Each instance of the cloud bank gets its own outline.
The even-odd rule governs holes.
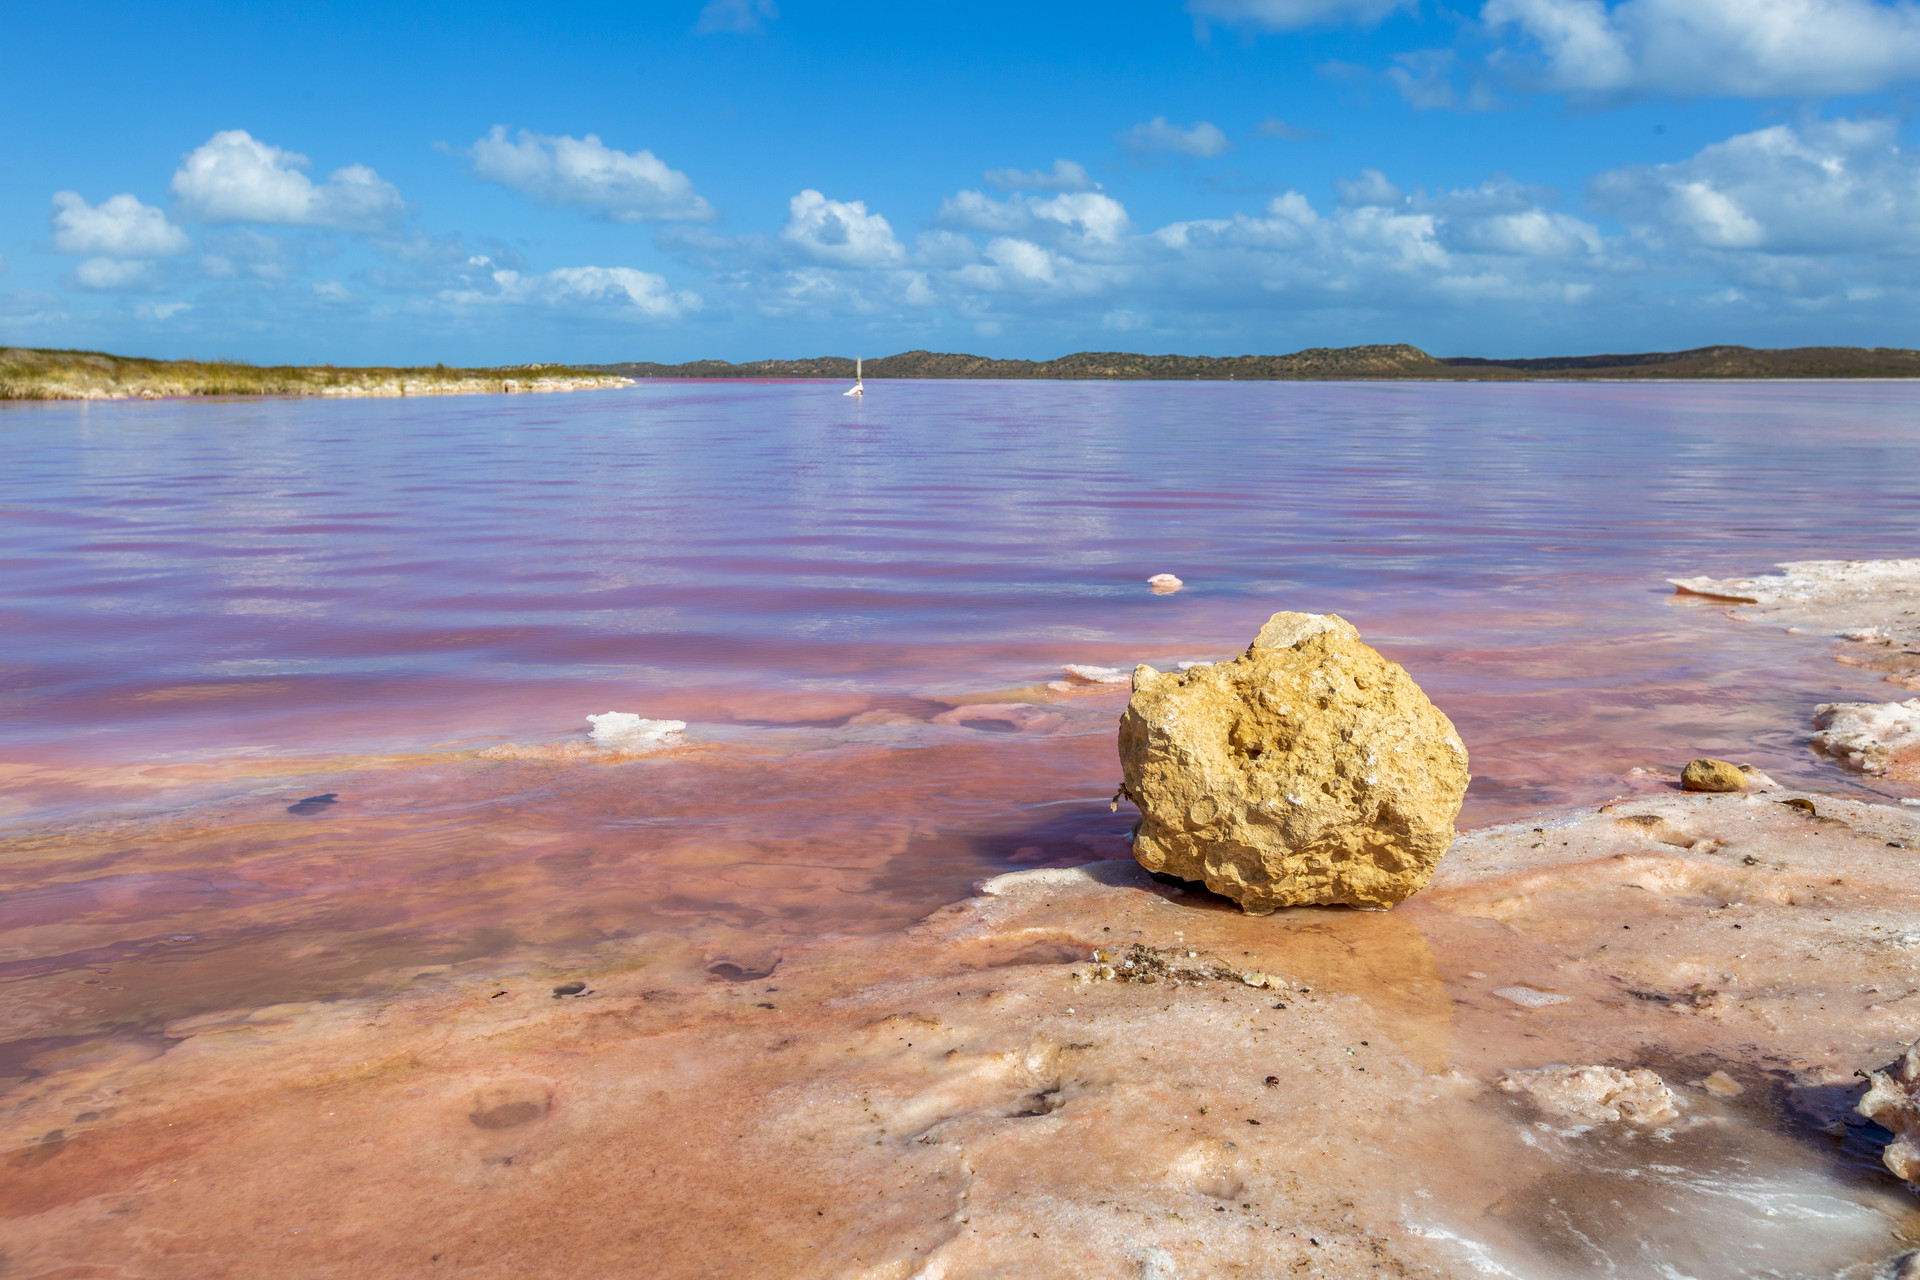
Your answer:
[[[661,162],[649,149],[630,153],[607,147],[592,133],[581,139],[522,131],[511,141],[504,126],[496,126],[471,147],[475,175],[526,194],[545,205],[591,208],[616,223],[714,220],[718,213],[695,190],[689,177]]]
[[[1480,18],[1496,34],[1520,39],[1518,45],[1501,51],[1494,60],[1524,87],[1572,94],[1655,93],[1757,97],[1851,94],[1877,91],[1920,76],[1920,8],[1908,2],[1886,4],[1865,0],[1627,0],[1610,8],[1598,0],[1487,0]]]
[[[367,166],[356,164],[334,171],[324,184],[315,184],[301,171],[310,166],[306,157],[256,140],[246,130],[229,130],[218,133],[184,158],[169,187],[186,218],[205,223],[246,223],[314,227],[353,231],[377,231],[397,225],[407,212],[398,189]]]

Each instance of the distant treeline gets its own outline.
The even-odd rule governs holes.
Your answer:
[[[1007,360],[918,350],[864,361],[863,376],[874,378],[1098,379],[1103,380],[1343,380],[1347,379],[1492,380],[1784,378],[1920,378],[1920,351],[1885,348],[1815,347],[1771,350],[1718,345],[1678,352],[1509,359],[1470,357],[1435,358],[1414,346],[1399,344],[1307,349],[1290,355],[1218,357],[1084,352],[1045,361]],[[634,378],[852,379],[856,367],[853,358],[825,356],[798,360],[766,360],[735,364],[711,359],[677,364],[630,362],[577,367]]]

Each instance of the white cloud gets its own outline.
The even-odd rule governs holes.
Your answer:
[[[1399,205],[1405,200],[1405,193],[1377,169],[1363,169],[1357,178],[1334,180],[1343,205],[1359,207],[1372,205],[1387,206]]]
[[[821,254],[811,230],[795,233],[784,248],[804,250],[804,266],[743,240],[737,250],[755,260],[730,277],[747,302],[766,314],[885,318],[895,329],[929,323],[928,312],[942,309],[971,325],[1074,315],[1113,331],[1183,323],[1196,316],[1216,325],[1223,314],[1374,308],[1383,316],[1402,316],[1411,308],[1492,304],[1559,308],[1584,305],[1623,268],[1619,252],[1592,223],[1552,207],[1553,194],[1497,178],[1470,190],[1407,193],[1375,170],[1343,182],[1344,202],[1324,214],[1297,192],[1277,197],[1261,215],[1176,222],[1142,234],[1119,202],[1100,192],[991,197],[963,190],[941,205],[938,229],[918,236],[910,252],[877,232],[863,252],[858,227],[876,215],[803,192],[788,230],[814,226],[806,211],[841,218],[832,256]]]
[[[1270,31],[1288,31],[1317,25],[1376,24],[1398,9],[1415,7],[1417,0],[1189,0],[1186,10],[1200,22],[1215,21],[1224,25]]]
[[[316,297],[329,302],[350,300],[353,296],[348,288],[343,282],[336,280],[328,280],[313,284],[313,291]]]
[[[1051,171],[1026,171],[1009,168],[990,170],[983,175],[987,184],[1001,190],[1045,190],[1071,192],[1092,191],[1100,189],[1100,184],[1094,181],[1083,166],[1070,160],[1056,159]]]
[[[753,34],[763,30],[764,23],[778,19],[778,10],[774,0],[707,0],[693,29],[696,34],[728,33]]]
[[[1136,152],[1171,152],[1198,158],[1206,158],[1221,155],[1231,149],[1231,143],[1219,128],[1205,121],[1184,129],[1167,121],[1165,117],[1155,117],[1120,134],[1117,139],[1123,147]]]
[[[670,321],[703,306],[698,294],[672,290],[663,276],[631,268],[590,266],[561,268],[529,276],[513,270],[495,269],[485,257],[476,257],[471,264],[476,270],[467,287],[442,290],[442,301],[457,305],[537,305],[556,310],[586,313],[631,320]]]
[[[936,219],[947,226],[989,233],[1021,233],[1050,239],[1069,238],[1084,247],[1116,244],[1131,226],[1124,205],[1101,192],[1073,192],[1047,198],[1017,195],[998,202],[977,191],[963,191],[944,201]]]
[[[145,292],[159,288],[162,282],[155,263],[142,260],[121,260],[97,256],[78,263],[68,282],[75,288],[99,292]]]
[[[1518,33],[1529,42],[1531,56],[1506,51],[1497,59],[1531,88],[1580,93],[1664,92],[1687,96],[1710,94],[1755,97],[1868,93],[1920,76],[1920,7],[1906,0],[1626,0],[1609,8],[1602,0],[1487,0],[1480,17],[1494,31]]]
[[[165,211],[143,204],[131,194],[116,195],[92,207],[77,192],[63,191],[54,194],[50,219],[55,231],[54,247],[60,253],[128,259],[169,257],[188,251],[192,246],[185,232],[168,221]]]
[[[243,129],[219,132],[185,158],[173,178],[170,189],[187,216],[206,223],[237,222],[322,227],[354,231],[371,231],[393,226],[405,216],[406,208],[397,188],[366,166],[354,164],[333,172],[325,183],[316,185],[301,171],[309,166],[308,158],[256,140]]]
[[[899,264],[906,257],[884,216],[868,213],[863,201],[843,202],[829,199],[817,190],[807,189],[790,199],[789,218],[780,238],[816,262],[842,267],[875,267]]]
[[[1290,124],[1276,117],[1269,116],[1254,129],[1252,137],[1261,138],[1271,138],[1283,140],[1314,140],[1323,136],[1318,131]]]
[[[1895,121],[1840,119],[1798,126],[1781,125],[1737,136],[1705,148],[1687,160],[1667,165],[1626,167],[1600,175],[1593,183],[1594,196],[1651,244],[1812,256],[1864,254],[1905,256],[1920,253],[1920,155],[1899,146]]]
[[[142,303],[135,306],[135,314],[141,318],[157,322],[163,322],[180,313],[192,309],[192,304],[183,302],[155,303]]]
[[[522,131],[510,142],[505,127],[496,125],[488,135],[472,146],[476,176],[518,190],[545,204],[595,208],[617,223],[712,220],[717,214],[685,174],[669,167],[648,150],[629,153],[607,147],[592,133],[581,139]]]

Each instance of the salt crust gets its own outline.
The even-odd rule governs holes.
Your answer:
[[[1781,604],[1836,603],[1901,595],[1920,595],[1920,559],[1827,561],[1820,560],[1781,562],[1775,566],[1785,572],[1751,578],[1715,579],[1704,577],[1668,579],[1679,591],[1733,602],[1768,605]]]
[[[1818,705],[1813,723],[1818,731],[1810,738],[1813,749],[1856,771],[1872,775],[1886,774],[1907,756],[1920,755],[1920,697],[1892,703],[1833,703]]]
[[[586,719],[591,726],[589,736],[600,745],[624,749],[629,749],[667,743],[687,729],[685,721],[645,719],[635,713],[620,712],[587,715]]]
[[[590,727],[587,743],[574,740],[525,745],[513,743],[501,744],[476,752],[480,758],[499,761],[614,762],[680,745],[687,726],[685,721],[645,719],[635,713],[610,712],[587,715]]]
[[[419,1275],[436,1264],[483,1276],[631,1275],[640,1240],[650,1276],[868,1277],[1177,1277],[1557,1275],[1573,1249],[1599,1274],[1875,1276],[1911,1212],[1903,1196],[1848,1175],[1820,1132],[1847,1110],[1854,1068],[1886,1061],[1914,1031],[1911,920],[1920,916],[1911,812],[1819,796],[1817,820],[1776,793],[1650,795],[1564,816],[1495,827],[1462,835],[1425,892],[1387,913],[1302,908],[1255,920],[1155,882],[1126,861],[1003,875],[902,933],[819,940],[738,969],[778,968],[765,979],[716,979],[711,942],[681,932],[611,939],[568,964],[540,951],[395,977],[391,994],[183,1018],[120,1055],[44,1056],[0,1104],[0,1143],[15,1154],[6,1221],[8,1262],[27,1275],[75,1273],[108,1256],[150,1275]],[[1742,1112],[1707,1090],[1648,1147],[1631,1132],[1659,1111],[1646,1071],[1653,1053],[1665,1061],[1747,1063],[1781,1083],[1784,1112]],[[1502,1078],[1537,1103],[1589,1109],[1623,1138],[1567,1136],[1495,1101]],[[1097,949],[1160,959],[1127,979],[1095,979]],[[1559,1006],[1519,1007],[1496,993],[1519,986],[1573,997]]]
[[[1130,683],[1130,671],[1117,668],[1080,664],[1065,664],[1062,669],[1072,679],[1091,684],[1120,685]]]
[[[1883,1162],[1890,1171],[1909,1182],[1920,1183],[1920,1042],[1909,1048],[1900,1060],[1883,1070],[1869,1073],[1869,1090],[1856,1107],[1859,1114],[1893,1132],[1897,1136],[1883,1151]]]
[[[1546,1112],[1590,1123],[1611,1123],[1623,1121],[1654,1123],[1675,1119],[1679,1113],[1678,1101],[1658,1074],[1643,1067],[1630,1070],[1598,1066],[1556,1066],[1507,1073],[1498,1084],[1505,1092],[1526,1094]]]
[[[1885,672],[1885,682],[1920,689],[1920,559],[1859,561],[1798,561],[1779,564],[1782,574],[1740,579],[1670,578],[1678,593],[1745,605],[1729,614],[1736,620],[1788,624],[1789,631],[1827,634],[1848,642],[1834,657],[1845,665]],[[1833,702],[1817,707],[1811,746],[1849,769],[1902,781],[1920,782],[1920,698],[1901,702]]]

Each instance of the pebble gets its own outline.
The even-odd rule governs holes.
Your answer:
[[[1696,792],[1733,792],[1743,790],[1748,784],[1748,776],[1736,765],[1711,758],[1699,758],[1691,761],[1684,768],[1681,779],[1684,790]]]

